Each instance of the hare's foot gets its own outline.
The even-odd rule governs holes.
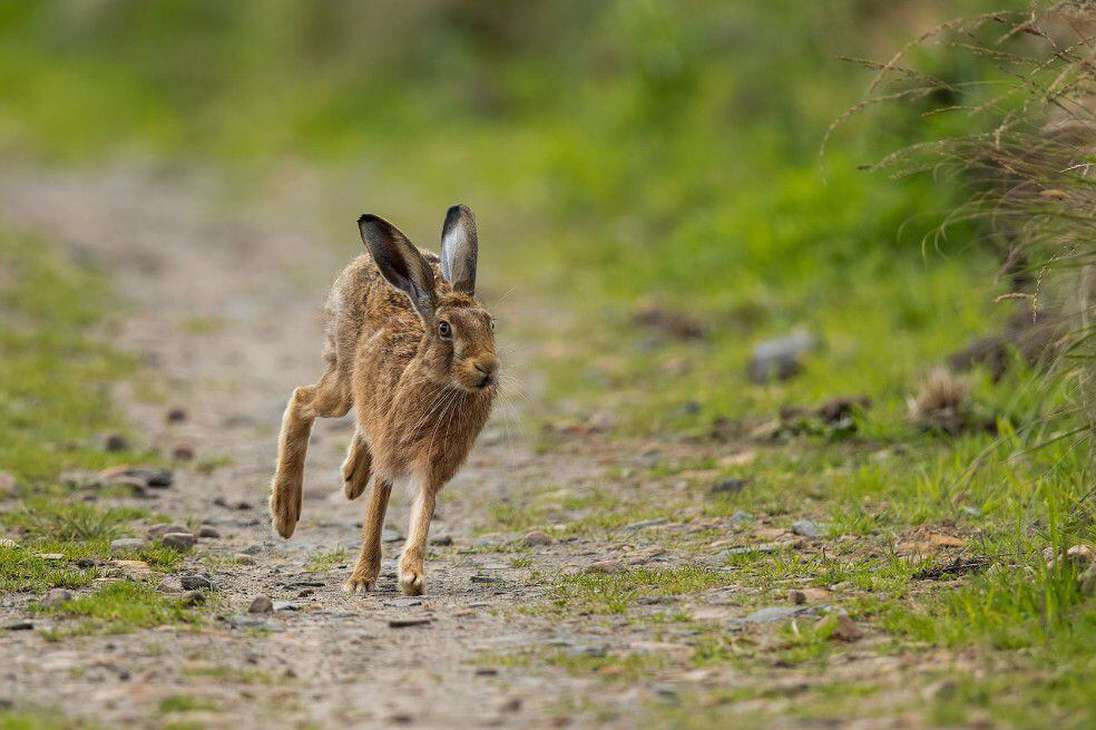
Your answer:
[[[369,448],[361,434],[356,433],[352,440],[345,460],[342,466],[342,473],[344,484],[344,492],[348,500],[354,500],[363,494],[369,482],[371,471],[371,455]]]
[[[294,474],[289,475],[277,474],[274,480],[269,502],[272,525],[275,531],[282,537],[286,539],[291,537],[300,518],[302,499],[302,481],[300,475]]]
[[[364,558],[359,559],[349,578],[344,584],[344,591],[350,594],[370,592],[376,584],[380,570],[380,562],[379,558],[375,561],[370,561]]]
[[[425,577],[422,559],[414,560],[400,560],[398,584],[400,589],[405,595],[412,596],[423,595],[425,587]]]

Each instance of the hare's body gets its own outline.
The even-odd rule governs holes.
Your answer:
[[[442,250],[449,257],[448,267],[435,255],[415,249],[393,226],[370,215],[359,221],[370,255],[359,256],[338,276],[325,306],[327,371],[317,385],[297,388],[287,408],[279,444],[279,459],[271,494],[272,525],[285,538],[292,534],[300,514],[303,462],[312,421],[318,416],[342,416],[353,406],[358,426],[343,467],[344,489],[351,500],[361,495],[373,478],[364,524],[362,554],[347,584],[349,590],[368,589],[376,581],[380,564],[380,534],[390,491],[396,481],[409,481],[415,490],[410,529],[400,565],[400,586],[407,593],[421,593],[424,584],[422,562],[437,493],[461,466],[489,415],[495,391],[496,360],[491,318],[473,298],[476,247],[475,228],[468,209],[453,207],[447,217]]]

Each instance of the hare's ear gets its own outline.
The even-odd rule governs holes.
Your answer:
[[[454,290],[474,295],[477,266],[478,248],[478,240],[475,220],[472,211],[464,205],[454,205],[448,209],[443,226],[441,248],[441,266],[443,275],[452,286]]]
[[[409,297],[415,309],[424,321],[429,322],[433,319],[436,303],[433,271],[416,247],[393,225],[380,217],[370,214],[363,214],[357,222],[363,241],[386,280]]]

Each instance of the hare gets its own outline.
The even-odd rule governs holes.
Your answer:
[[[449,208],[443,225],[440,256],[417,249],[394,225],[373,214],[362,215],[357,222],[368,255],[361,255],[342,271],[331,289],[325,308],[326,372],[316,385],[297,387],[287,405],[279,438],[277,464],[269,498],[273,528],[285,539],[292,535],[301,513],[303,468],[312,423],[316,417],[341,417],[354,407],[357,427],[342,468],[345,495],[352,500],[361,495],[373,479],[363,522],[361,554],[344,588],[351,593],[370,590],[378,579],[381,557],[381,531],[393,483],[409,481],[414,493],[407,539],[399,562],[398,583],[405,595],[421,595],[425,586],[423,560],[437,495],[462,464],[489,415],[497,388],[498,360],[495,349],[493,318],[474,297],[478,250],[477,231],[472,211],[460,205]]]

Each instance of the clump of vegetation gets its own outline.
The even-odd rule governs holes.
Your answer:
[[[157,592],[154,587],[141,582],[122,580],[107,585],[90,594],[74,598],[47,610],[61,617],[81,619],[76,627],[62,629],[62,634],[103,633],[123,633],[139,629],[177,623],[196,623],[199,617],[183,605],[180,599]]]

